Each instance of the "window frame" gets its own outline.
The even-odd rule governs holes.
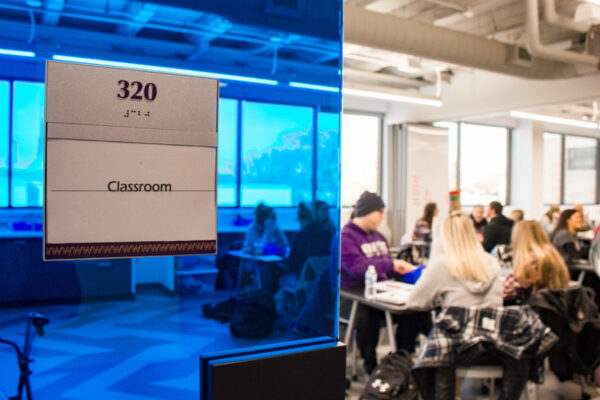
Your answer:
[[[312,142],[311,163],[311,168],[314,168],[317,155],[317,149],[314,145],[315,141],[315,136],[318,136],[318,121],[316,116],[320,108],[317,104],[308,104],[299,102],[287,103],[283,103],[270,100],[252,100],[248,98],[238,98],[238,148],[237,146],[238,160],[237,172],[239,179],[238,190],[237,205],[228,207],[228,208],[253,209],[257,206],[242,206],[242,186],[241,188],[242,180],[241,172],[242,168],[242,140],[243,134],[242,130],[243,122],[243,111],[239,111],[241,109],[243,109],[243,102],[261,104],[280,106],[301,107],[312,109],[312,133],[313,137]],[[313,170],[310,175],[311,201],[314,201],[316,196],[315,187],[317,187],[317,182],[312,180],[316,172]],[[288,209],[298,207],[293,204],[289,206],[274,206],[274,208]],[[341,120],[338,128],[341,130]]]
[[[595,168],[596,178],[595,203],[580,203],[583,205],[591,206],[600,204],[600,138],[578,134],[562,133],[549,130],[544,130],[544,134],[552,134],[561,136],[560,144],[561,148],[560,183],[560,192],[559,205],[564,206],[572,203],[565,203],[566,163],[566,143],[567,137],[571,137],[588,139],[596,141]],[[544,202],[545,207],[554,204]]]
[[[512,178],[512,168],[511,164],[512,148],[511,144],[512,144],[513,129],[505,126],[484,123],[464,121],[447,121],[457,123],[457,188],[462,191],[462,181],[461,177],[462,173],[461,162],[461,158],[462,154],[461,149],[461,145],[463,140],[462,135],[462,128],[463,124],[483,126],[505,129],[507,137],[506,166],[505,198],[500,202],[504,205],[510,205],[510,190]],[[472,207],[478,204],[463,204],[463,206]]]
[[[17,210],[21,211],[36,210],[42,210],[43,205],[39,207],[19,206],[13,206],[12,201],[12,160],[13,128],[13,120],[14,106],[13,102],[14,94],[14,82],[38,83],[44,85],[44,91],[46,82],[40,79],[19,77],[19,78],[0,76],[0,80],[9,82],[9,108],[8,141],[8,206],[4,207],[0,207],[0,210]],[[45,127],[44,129],[44,136],[45,134]],[[45,155],[45,149],[44,151],[44,157]]]

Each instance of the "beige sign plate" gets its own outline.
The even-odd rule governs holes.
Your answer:
[[[218,91],[218,80],[49,61],[47,65],[46,90],[46,132],[44,196],[44,257],[48,260],[195,254],[216,254],[217,224],[216,186]]]

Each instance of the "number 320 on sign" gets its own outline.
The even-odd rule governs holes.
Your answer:
[[[155,84],[151,82],[144,84],[138,81],[134,81],[130,82],[126,80],[119,80],[118,83],[120,87],[120,90],[117,96],[120,99],[143,100],[152,101],[156,99],[157,95],[157,88]]]

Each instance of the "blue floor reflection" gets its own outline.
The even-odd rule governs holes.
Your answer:
[[[229,291],[214,294],[209,297],[185,298],[173,297],[162,291],[146,288],[137,294],[135,300],[95,302],[78,305],[53,305],[33,308],[49,317],[51,321],[46,328],[46,335],[35,340],[32,355],[35,359],[31,380],[35,398],[59,400],[66,399],[111,399],[133,400],[156,399],[197,399],[199,391],[198,357],[202,353],[299,339],[283,324],[278,324],[269,337],[259,340],[235,338],[230,334],[229,324],[203,318],[202,304],[227,299]],[[22,343],[26,315],[33,307],[4,310],[0,315],[0,336]],[[18,379],[18,370],[14,353],[10,347],[0,347],[0,389],[7,395],[15,395]]]

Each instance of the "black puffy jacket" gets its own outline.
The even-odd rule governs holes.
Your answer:
[[[509,244],[510,242],[513,224],[513,221],[501,214],[489,221],[484,232],[484,239],[483,246],[486,251],[489,252],[498,244]]]
[[[600,315],[594,300],[594,293],[590,288],[584,287],[562,290],[554,290],[544,289],[537,292],[529,299],[528,303],[539,316],[543,323],[551,328],[559,337],[559,342],[549,353],[550,369],[556,374],[560,381],[571,380],[574,374],[589,375],[600,363]]]

